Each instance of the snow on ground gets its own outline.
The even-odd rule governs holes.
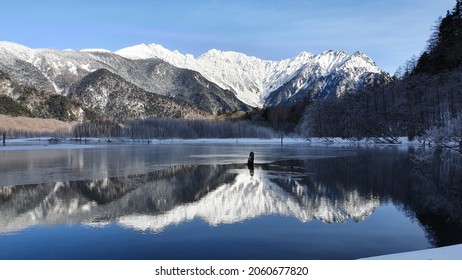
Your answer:
[[[6,146],[2,146],[0,142],[0,151],[30,150],[43,150],[66,149],[73,149],[90,148],[94,148],[99,147],[98,142],[99,141],[105,144],[104,140],[93,138],[86,144],[73,142],[66,139],[61,140],[58,144],[50,143],[49,137],[40,137],[38,138],[30,138],[8,139],[6,141]]]
[[[429,249],[416,251],[402,253],[392,254],[362,259],[365,260],[462,260],[462,243],[461,244],[443,247]]]
[[[6,146],[0,146],[0,151],[19,150],[59,149],[95,148],[110,144],[116,145],[125,144],[231,144],[254,145],[281,145],[281,138],[275,138],[265,139],[255,138],[212,138],[190,139],[140,139],[136,140],[121,138],[112,138],[109,144],[105,138],[88,138],[84,139],[80,142],[76,141],[72,138],[62,139],[57,143],[51,143],[48,141],[49,137],[41,137],[39,138],[32,138],[10,139],[6,139]],[[407,137],[401,137],[398,144],[391,144],[377,143],[371,140],[365,139],[358,141],[352,141],[348,139],[334,138],[312,138],[308,140],[303,138],[283,138],[283,145],[293,145],[302,144],[317,147],[374,146],[387,146],[406,147],[412,145],[422,145],[417,141],[408,141]]]
[[[6,151],[27,150],[45,150],[72,149],[93,148],[97,148],[98,146],[99,145],[95,145],[73,144],[51,144],[49,145],[45,144],[41,145],[37,144],[32,144],[28,145],[22,145],[0,146],[0,152],[2,151]]]

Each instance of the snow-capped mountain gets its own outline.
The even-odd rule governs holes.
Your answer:
[[[322,99],[331,96],[341,96],[348,91],[362,89],[377,83],[377,81],[390,81],[391,77],[386,73],[379,69],[371,59],[361,52],[356,52],[352,56],[342,51],[335,52],[327,51],[321,54],[316,56],[294,75],[283,85],[268,94],[265,100],[266,104],[277,104],[286,102],[295,103],[308,96],[315,99]]]
[[[236,98],[233,92],[221,88],[203,77],[200,73],[186,69],[181,69],[159,59],[133,60],[124,58],[107,50],[94,49],[81,51],[69,50],[39,49],[31,49],[11,42],[0,42],[0,71],[8,74],[11,79],[20,83],[50,94],[59,94],[69,96],[73,94],[72,90],[87,76],[100,69],[105,69],[144,90],[153,93],[179,99],[209,113],[225,112],[239,110],[248,110],[248,106]],[[99,104],[101,108],[105,104]]]
[[[365,87],[375,77],[389,76],[364,54],[359,52],[352,55],[342,52],[327,51],[317,55],[304,52],[295,57],[278,61],[265,60],[232,51],[211,50],[197,57],[169,50],[157,44],[148,45],[142,44],[126,48],[113,52],[102,49],[86,49],[79,51],[72,50],[34,49],[10,42],[0,42],[0,71],[6,73],[15,82],[29,86],[48,94],[59,94],[68,96],[72,94],[72,89],[88,75],[100,69],[105,69],[146,91],[179,99],[208,112],[214,114],[239,110],[249,110],[249,106],[259,107],[297,101],[305,97],[323,98],[332,95],[340,96],[349,90]]]
[[[158,58],[178,67],[194,70],[200,73],[205,77],[223,88],[233,91],[240,100],[252,106],[274,105],[280,103],[306,89],[311,89],[311,96],[324,96],[332,93],[338,96],[349,90],[364,86],[362,77],[369,74],[386,75],[372,60],[363,53],[357,52],[352,55],[342,52],[327,51],[317,55],[304,52],[293,58],[277,61],[264,60],[240,53],[228,51],[211,50],[198,57],[169,50],[159,45],[153,44],[148,45],[142,44],[115,51],[115,53],[130,59],[141,59]],[[275,99],[273,93],[283,87],[287,89],[289,84],[291,86],[290,93],[286,90],[284,98]],[[330,83],[326,80],[336,81]]]

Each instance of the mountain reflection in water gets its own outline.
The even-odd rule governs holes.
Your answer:
[[[326,222],[342,222],[348,219],[359,221],[370,215],[379,203],[377,198],[361,196],[357,191],[333,190],[319,182],[314,181],[312,175],[306,173],[302,161],[288,161],[257,166],[252,175],[245,165],[181,165],[145,174],[95,180],[63,182],[29,185],[7,186],[0,188],[0,232],[15,231],[38,224],[79,223],[94,225],[102,225],[115,221],[127,227],[158,232],[170,225],[200,218],[213,226],[225,223],[234,223],[264,215],[277,215],[292,216],[303,222],[317,219]]]
[[[9,186],[0,187],[0,233],[19,231],[35,225],[82,224],[90,226],[105,226],[111,223],[117,223],[123,227],[158,233],[170,226],[200,218],[211,226],[236,223],[266,215],[293,217],[302,222],[317,220],[327,223],[339,223],[351,220],[358,222],[366,220],[380,204],[392,202],[411,218],[416,218],[426,230],[430,240],[436,247],[462,242],[460,202],[452,200],[448,203],[448,196],[461,195],[461,186],[453,182],[448,195],[440,187],[428,186],[435,183],[426,169],[416,170],[409,160],[404,160],[399,153],[393,158],[388,155],[361,153],[355,158],[331,158],[304,160],[289,160],[257,165],[252,173],[245,165],[180,165],[144,174],[92,180]],[[442,218],[438,215],[453,207],[451,217]],[[455,172],[447,168],[438,170],[442,172]]]

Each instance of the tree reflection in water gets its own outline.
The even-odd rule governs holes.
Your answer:
[[[412,152],[412,158],[414,163],[411,172],[413,197],[408,203],[407,210],[420,222],[427,232],[427,236],[432,244],[436,247],[462,243],[462,158],[461,154],[446,150],[430,150],[420,149]]]
[[[249,170],[245,164],[213,165],[180,165],[145,174],[102,179],[0,187],[0,232],[18,231],[34,225],[79,223],[95,226],[115,222],[134,229],[159,232],[171,225],[199,218],[212,225],[235,223],[265,215],[278,215],[294,217],[304,223],[315,219],[327,223],[337,223],[352,220],[359,222],[367,218],[381,204],[391,202],[405,212],[407,216],[418,221],[425,228],[428,237],[434,246],[441,246],[462,243],[462,168],[460,155],[442,151],[422,161],[423,152],[411,150],[407,153],[390,152],[385,149],[359,149],[356,156],[314,159],[279,161],[267,164],[255,164],[255,170]]]

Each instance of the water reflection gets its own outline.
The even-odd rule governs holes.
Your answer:
[[[246,164],[202,165],[183,164],[144,174],[122,176],[102,179],[8,186],[0,187],[0,233],[17,231],[36,225],[67,224],[84,224],[90,226],[105,226],[113,222],[131,229],[158,233],[171,226],[200,218],[211,226],[236,223],[266,215],[293,217],[301,222],[316,220],[326,223],[342,223],[349,220],[361,222],[371,215],[379,205],[391,202],[422,225],[434,246],[462,243],[462,190],[460,157],[453,155],[433,156],[431,161],[417,164],[409,159],[409,154],[381,151],[360,150],[355,157],[338,157],[334,158],[282,160],[266,164],[255,164],[254,170],[249,170]]]
[[[294,217],[303,222],[315,219],[327,222],[340,222],[352,219],[359,221],[370,215],[380,202],[377,198],[362,195],[354,190],[333,190],[314,179],[305,169],[302,161],[286,161],[257,166],[250,173],[245,165],[181,165],[141,175],[134,175],[96,180],[76,181],[0,187],[0,232],[6,232],[19,230],[36,224],[81,223],[96,225],[116,221],[124,226],[142,230],[158,232],[170,225],[181,223],[198,217],[213,226],[238,222],[264,215],[280,215]]]
[[[412,158],[414,163],[411,171],[413,198],[406,200],[405,209],[422,224],[426,231],[431,243],[435,246],[443,246],[462,243],[462,155],[454,152],[442,150],[430,151],[420,149],[412,153]]]

